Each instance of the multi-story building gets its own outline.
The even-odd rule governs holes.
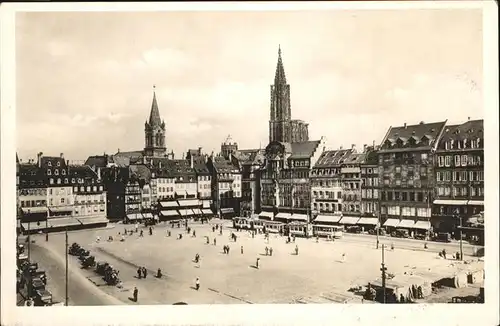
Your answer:
[[[344,217],[354,217],[348,222],[348,218],[343,218],[344,224],[355,224],[357,218],[361,217],[361,171],[360,164],[364,161],[365,153],[357,153],[353,144],[352,146],[352,153],[344,160],[341,166],[341,170],[343,191],[343,200],[342,209]],[[349,223],[352,219],[353,222]]]
[[[208,155],[202,153],[201,148],[196,149],[198,150],[189,150],[185,158],[190,162],[190,167],[194,169],[197,179],[197,197],[204,201],[211,201],[212,196],[211,191],[211,174],[207,166]]]
[[[49,218],[53,217],[72,216],[74,208],[73,207],[74,200],[73,189],[73,184],[77,185],[83,182],[80,177],[76,177],[70,172],[70,168],[64,158],[63,153],[58,157],[45,156],[41,153],[39,153],[39,167],[45,172],[49,182],[48,181],[47,201],[49,212]]]
[[[378,159],[378,147],[372,146],[369,147],[365,145],[364,150],[365,156],[364,160],[361,164],[361,177],[362,181],[361,186],[361,208],[362,216],[367,217],[379,217],[379,204],[380,200],[379,191],[379,182]]]
[[[318,221],[336,223],[342,218],[343,204],[343,189],[341,169],[343,163],[353,153],[353,149],[342,149],[338,150],[327,150],[323,152],[312,169],[310,177],[311,181],[311,191],[312,211],[314,216]]]
[[[47,220],[48,213],[47,204],[47,179],[44,171],[39,168],[36,162],[30,160],[28,163],[18,163],[19,176],[18,187],[18,194],[17,198],[18,204],[18,217],[19,223],[38,222]],[[25,229],[29,226],[24,225]]]
[[[432,225],[436,231],[447,232],[455,231],[460,222],[459,217],[463,224],[467,223],[465,219],[484,211],[484,143],[483,120],[470,120],[462,124],[446,126],[436,151],[435,166],[436,186],[434,194]]]
[[[251,149],[249,150],[239,150],[232,154],[231,159],[233,165],[237,166],[241,172],[241,194],[242,196],[240,206],[240,215],[250,217],[260,211],[260,171],[265,158],[264,156],[265,151],[261,149]]]
[[[77,218],[81,223],[86,224],[91,221],[94,222],[99,220],[106,221],[107,213],[106,209],[107,195],[102,182],[100,174],[100,169],[97,170],[97,173],[88,166],[72,166],[70,165],[68,169],[73,186],[73,216]]]
[[[385,227],[394,227],[410,229],[414,231],[426,231],[430,230],[431,208],[434,186],[434,177],[433,154],[437,148],[441,137],[445,129],[446,121],[434,123],[426,123],[422,122],[416,125],[406,125],[398,127],[390,127],[382,142],[379,152],[379,182],[381,189],[381,213]]]
[[[239,207],[241,199],[241,173],[238,168],[231,163],[231,161],[219,155],[215,156],[211,155],[208,159],[207,166],[212,175],[211,179],[212,183],[212,199],[217,213],[224,217],[229,217],[239,213]]]

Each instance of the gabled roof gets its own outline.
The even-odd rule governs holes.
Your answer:
[[[50,167],[56,167],[58,163],[61,168],[65,168],[66,166],[66,162],[64,158],[63,157],[45,156],[40,157],[41,165],[40,167],[43,169],[49,168],[49,161],[51,165]]]
[[[138,165],[134,164],[129,167],[131,177],[132,175],[139,179],[143,180],[147,183],[149,183],[151,179],[151,172],[149,168],[147,166],[143,165]]]
[[[109,156],[107,155],[97,155],[95,156],[89,156],[85,162],[84,164],[89,166],[102,167],[106,167],[109,161],[108,160]]]
[[[332,150],[324,151],[319,158],[313,168],[319,168],[338,167],[346,161],[350,156],[353,152],[353,149],[343,149],[341,150]]]
[[[120,167],[126,167],[143,159],[143,151],[131,151],[121,152],[121,151],[114,154],[112,159],[115,164]]]
[[[73,177],[87,179],[93,179],[97,180],[97,173],[92,170],[89,166],[85,165],[70,165],[68,168],[68,176]]]
[[[210,175],[210,172],[207,166],[204,158],[200,156],[196,156],[198,157],[193,157],[193,167],[195,171],[198,175]]]
[[[433,148],[440,137],[446,124],[446,121],[440,122],[426,123],[422,122],[416,125],[407,125],[396,127],[390,127],[381,144],[381,148],[380,152],[394,152],[403,151],[424,150]],[[402,147],[393,148],[388,146],[387,143],[395,144],[401,141],[405,146],[412,137],[416,142],[415,146],[407,147],[408,148]],[[430,141],[426,144],[420,142],[425,139]]]
[[[310,141],[302,142],[290,143],[291,149],[291,154],[290,158],[295,159],[304,158],[308,158],[312,157],[315,151],[318,147],[321,141],[317,140],[318,141]]]
[[[216,156],[214,157],[213,158],[213,165],[217,171],[217,173],[232,173],[238,171],[238,168],[233,165],[230,161],[221,156]]]
[[[462,124],[456,125],[452,125],[446,126],[440,141],[443,145],[445,141],[454,140],[475,139],[479,138],[484,140],[484,120],[470,120]]]
[[[238,150],[233,153],[233,156],[237,159],[240,164],[245,165],[259,165],[263,163],[264,162],[265,154],[265,150],[263,149],[248,149],[246,150]]]
[[[364,163],[365,157],[366,159],[366,154],[364,153],[351,153],[346,159],[343,163],[344,164],[360,164]]]

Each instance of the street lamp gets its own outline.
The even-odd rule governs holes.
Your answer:
[[[458,218],[459,220],[459,234],[460,240],[459,238],[460,250],[460,260],[463,261],[463,245],[462,222],[462,217],[459,212],[459,208],[455,209],[455,218]]]
[[[382,280],[383,298],[383,303],[386,303],[386,271],[387,269],[385,265],[384,253],[385,249],[385,245],[383,244],[382,244],[382,258],[381,267],[380,271],[382,272]]]

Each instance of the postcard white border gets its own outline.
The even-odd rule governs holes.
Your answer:
[[[497,6],[494,1],[416,1],[412,2],[353,2],[235,3],[88,3],[34,3],[2,4],[0,20],[1,26],[1,121],[1,267],[1,308],[2,324],[41,325],[87,325],[91,324],[136,325],[148,324],[165,325],[223,325],[227,324],[250,325],[260,324],[287,325],[367,324],[372,325],[422,325],[426,324],[455,325],[479,324],[489,325],[498,324],[499,255],[498,194],[498,118],[498,23]],[[451,9],[483,9],[484,92],[485,152],[485,194],[487,223],[486,234],[485,285],[486,305],[455,305],[443,304],[421,305],[232,305],[151,306],[65,307],[37,308],[15,307],[15,269],[10,267],[15,265],[15,201],[15,96],[15,12],[22,11],[172,11],[216,11],[327,10],[364,9],[368,10],[385,9]]]

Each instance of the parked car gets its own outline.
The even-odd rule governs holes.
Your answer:
[[[392,238],[393,237],[402,238],[409,238],[410,236],[408,230],[404,229],[397,229],[391,233]]]
[[[440,232],[435,235],[433,239],[434,241],[443,242],[451,242],[451,235],[450,233]]]

